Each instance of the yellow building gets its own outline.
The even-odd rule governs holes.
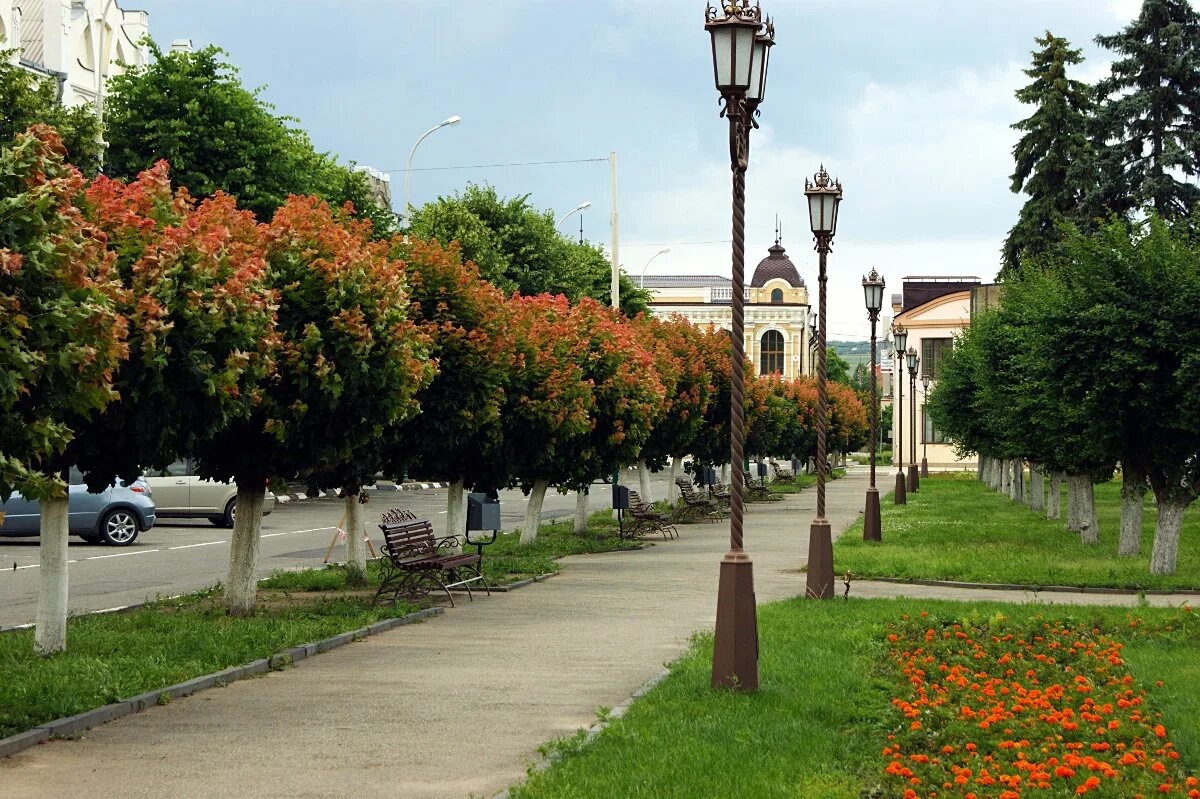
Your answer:
[[[814,373],[813,362],[809,344],[810,307],[806,285],[777,239],[765,258],[758,264],[745,288],[744,348],[757,374],[780,374],[787,378]],[[713,275],[647,275],[642,285],[653,295],[649,306],[653,314],[664,318],[677,314],[700,326],[711,324],[726,331],[732,328],[732,284],[729,278]]]

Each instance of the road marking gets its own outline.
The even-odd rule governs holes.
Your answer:
[[[216,541],[177,546],[167,548],[170,550],[178,550],[199,547],[221,544],[227,543],[224,539],[219,541]]]
[[[448,514],[448,511],[444,511],[439,511],[438,514]]]
[[[12,571],[27,569],[36,568],[41,564],[30,564],[32,565],[16,566]]]
[[[323,527],[292,531],[285,533],[268,534],[271,535],[299,534],[304,533],[337,529],[332,526]],[[268,537],[267,535],[262,537]]]
[[[152,549],[150,550],[142,550],[130,552],[126,552],[97,556],[93,556],[83,559],[86,560],[102,559],[145,554],[161,551],[157,549]]]

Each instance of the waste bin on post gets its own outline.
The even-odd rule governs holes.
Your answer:
[[[500,509],[500,502],[495,492],[483,493],[470,492],[468,496],[466,531],[464,537],[465,542],[475,546],[480,557],[484,546],[495,542],[497,534],[501,528]],[[469,534],[473,531],[491,532],[491,536],[488,540],[478,539],[472,539]],[[457,531],[452,531],[451,535],[457,535]]]
[[[624,511],[629,509],[630,503],[629,488],[619,484],[612,485],[612,508],[618,512],[619,532],[619,537],[623,540],[623,515]]]

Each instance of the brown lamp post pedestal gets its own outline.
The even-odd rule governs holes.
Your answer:
[[[743,548],[744,488],[744,293],[745,177],[748,166],[750,130],[758,125],[754,119],[764,94],[768,60],[774,32],[772,24],[762,16],[761,9],[745,0],[732,0],[719,10],[707,7],[705,28],[711,35],[715,80],[729,125],[729,142],[732,177],[732,308],[730,440],[731,486],[730,550],[720,562],[711,686],[750,692],[759,688],[758,639],[752,561]]]
[[[892,410],[897,421],[898,431],[897,439],[894,446],[898,469],[895,479],[894,500],[895,505],[906,505],[907,493],[907,485],[904,467],[904,441],[903,437],[904,407],[903,399],[905,346],[907,339],[907,333],[902,326],[896,325],[893,330],[894,355],[899,364],[894,373],[893,380],[897,393],[897,403]]]
[[[864,297],[871,326],[871,347],[869,364],[871,380],[870,437],[870,480],[865,499],[863,537],[864,541],[881,541],[881,526],[878,490],[876,486],[876,452],[878,436],[878,413],[879,407],[878,384],[876,373],[876,327],[882,306],[885,282],[873,267],[868,276],[863,278]]]

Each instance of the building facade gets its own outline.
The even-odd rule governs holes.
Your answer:
[[[893,446],[893,464],[913,462],[912,449],[915,416],[915,462],[919,463],[924,456],[931,467],[969,468],[975,465],[974,457],[961,460],[935,427],[925,408],[925,392],[922,377],[930,376],[930,390],[935,385],[942,360],[954,345],[954,341],[970,323],[973,290],[981,284],[977,277],[904,277],[902,292],[892,295],[893,324],[907,331],[907,347],[915,350],[920,359],[914,388],[906,365],[893,360],[896,378],[904,382],[895,386],[892,436]],[[889,349],[885,354],[889,357],[894,353]]]
[[[813,372],[813,353],[810,348],[810,329],[811,310],[805,283],[788,257],[783,247],[777,239],[765,258],[756,267],[749,282],[744,287],[744,348],[756,374],[777,374],[789,379]],[[732,281],[728,278],[712,275],[647,275],[642,286],[651,293],[650,310],[657,317],[682,316],[698,326],[712,325],[723,330],[732,330]]]
[[[140,43],[148,33],[148,15],[145,11],[121,8],[115,0],[0,0],[0,35],[4,40],[4,49],[17,49],[12,58],[27,69],[58,80],[60,101],[68,108],[90,103],[102,114],[105,83],[109,78],[124,71],[124,65],[144,65],[148,59],[148,49]]]

